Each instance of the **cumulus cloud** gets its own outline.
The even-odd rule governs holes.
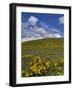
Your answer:
[[[62,36],[60,34],[56,33],[47,33],[45,37],[44,35],[44,38],[61,38]]]
[[[64,24],[64,16],[63,16],[58,19],[58,20],[60,24]]]
[[[57,38],[61,38],[62,36],[60,34],[56,33],[53,35]]]
[[[35,32],[38,33],[42,34],[46,34],[46,30],[43,28],[40,27],[36,29]]]
[[[34,40],[38,39],[47,38],[61,38],[62,37],[61,33],[58,29],[54,28],[49,28],[48,25],[42,22],[38,27],[37,22],[39,21],[40,23],[39,19],[33,16],[30,16],[28,19],[28,21],[24,23],[22,23],[22,31],[21,35],[22,37],[22,41]]]
[[[33,26],[36,25],[37,22],[39,21],[38,18],[34,17],[35,16],[30,16],[28,20],[29,24]]]

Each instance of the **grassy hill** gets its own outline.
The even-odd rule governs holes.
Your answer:
[[[64,39],[62,38],[51,38],[47,39],[43,39],[31,41],[26,42],[22,42],[21,47],[22,53],[22,57],[21,55],[22,59],[22,77],[26,77],[39,76],[50,76],[63,75],[64,73]]]

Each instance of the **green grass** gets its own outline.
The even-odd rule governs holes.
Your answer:
[[[33,40],[35,41],[22,42],[22,45],[21,43],[22,47],[21,46],[22,53],[22,77],[38,76],[48,76],[63,75],[64,73],[64,38],[55,38],[57,39],[53,38],[49,38],[49,39]],[[36,68],[35,71],[32,69],[31,69],[32,67]],[[47,65],[46,63],[48,63],[48,67]],[[34,62],[36,63],[33,63]],[[40,66],[42,67],[39,67]]]

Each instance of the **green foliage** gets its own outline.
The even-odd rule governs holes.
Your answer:
[[[44,39],[40,40],[36,40],[34,41],[24,42],[22,44],[22,77],[26,77],[41,76],[53,76],[60,75],[64,75],[64,58],[63,51],[64,53],[63,49],[64,43],[63,44],[63,39]]]

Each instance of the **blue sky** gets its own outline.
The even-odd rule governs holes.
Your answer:
[[[48,14],[40,13],[28,13],[22,12],[21,15],[22,29],[22,38],[53,38],[51,37],[56,38],[60,38],[64,37],[64,15],[62,14],[50,14],[46,13]]]

